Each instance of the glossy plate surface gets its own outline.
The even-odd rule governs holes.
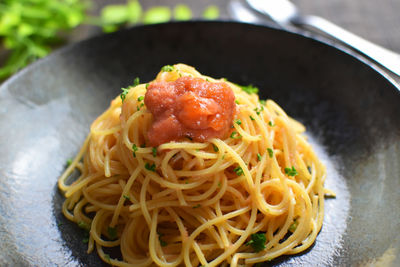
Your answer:
[[[194,66],[202,73],[215,77],[223,77],[240,84],[252,84],[260,88],[260,97],[273,99],[291,116],[304,123],[311,141],[329,170],[326,185],[337,193],[336,198],[326,200],[326,213],[323,227],[314,245],[306,252],[296,256],[282,257],[266,265],[289,266],[293,265],[314,266],[360,266],[368,263],[385,262],[400,266],[400,90],[377,71],[349,54],[322,42],[299,35],[267,27],[225,22],[186,22],[140,27],[88,40],[61,50],[27,68],[2,85],[0,93],[0,266],[51,266],[103,266],[96,253],[86,254],[86,244],[82,243],[83,231],[60,215],[60,207],[63,199],[56,186],[57,179],[64,169],[66,160],[76,154],[88,131],[90,123],[107,108],[111,99],[120,93],[120,88],[129,85],[136,76],[143,82],[153,79],[163,65],[182,62]]]

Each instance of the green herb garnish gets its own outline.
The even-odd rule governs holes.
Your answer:
[[[237,175],[237,176],[241,176],[243,173],[243,169],[239,166],[235,168],[234,171]]]
[[[153,147],[152,150],[153,157],[156,157],[157,155],[157,148],[155,147]]]
[[[255,88],[253,85],[244,86],[240,85],[238,86],[244,91],[249,94],[257,94],[259,90],[256,86]]]
[[[155,172],[156,165],[154,163],[150,165],[151,164],[147,163],[146,162],[145,167],[147,170]]]
[[[120,95],[121,101],[122,99],[122,102],[125,100],[126,96],[129,92],[130,88],[121,88],[122,92],[123,91]]]
[[[213,148],[214,151],[217,152],[219,151],[219,148],[214,144],[212,144]]]
[[[165,65],[167,66],[163,66],[161,70],[164,72],[170,72],[174,70],[174,67],[170,65]]]
[[[266,104],[266,100],[259,100],[260,104],[265,105]]]
[[[238,100],[235,100],[235,102],[238,106],[240,104]]]
[[[115,227],[108,227],[107,230],[107,232],[111,240],[113,240],[117,239],[117,228]]]
[[[240,119],[238,119],[237,121],[236,119],[236,124],[241,125],[242,123]]]
[[[294,176],[298,175],[298,173],[294,166],[291,167],[293,168],[289,168],[287,167],[284,169],[286,174],[289,176]]]
[[[270,122],[269,120],[268,125],[271,127],[275,126],[275,125],[271,120]]]
[[[256,119],[250,115],[251,116],[249,116],[252,121],[254,121]]]
[[[230,138],[234,139],[238,139],[242,137],[241,136],[238,132],[234,131],[233,131],[230,136]]]
[[[247,247],[249,245],[257,252],[259,252],[265,249],[266,238],[265,233],[257,233],[251,235],[251,240],[246,243]]]
[[[258,107],[253,110],[255,111],[257,115],[261,115],[260,114],[264,109],[264,108],[262,105],[259,109]]]
[[[123,195],[123,196],[126,200],[130,200],[130,197],[126,195]]]
[[[89,226],[86,222],[82,221],[79,221],[78,224],[79,227],[85,230],[90,231],[90,224]]]
[[[267,148],[268,153],[270,158],[272,158],[274,153],[272,149],[271,148]]]
[[[139,85],[140,81],[139,77],[137,77],[134,79],[133,86],[135,86]]]
[[[72,163],[72,159],[68,159],[66,162],[66,166],[69,167]]]
[[[144,105],[144,103],[142,103],[138,106],[137,107],[137,111],[140,111],[141,107],[145,106]]]
[[[132,147],[133,153],[133,157],[136,157],[136,153],[134,152],[138,151],[138,148],[135,143],[134,145],[133,143]]]
[[[262,157],[259,153],[257,153],[257,157],[258,161],[261,161]]]
[[[164,236],[164,234],[157,232],[157,233],[159,237],[159,239],[158,237],[161,246],[164,247],[168,245],[167,242],[166,242],[162,240],[162,236]]]
[[[137,100],[137,101],[141,102],[140,101],[144,100],[144,96],[139,96]]]
[[[294,221],[289,228],[289,231],[293,233],[297,228],[298,224],[298,222],[299,221],[295,220]]]
[[[194,209],[201,207],[201,204],[198,204],[192,207]]]

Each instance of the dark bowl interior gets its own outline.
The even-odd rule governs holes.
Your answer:
[[[223,77],[240,84],[252,84],[260,88],[260,97],[274,99],[288,114],[304,123],[311,141],[328,169],[327,187],[337,192],[337,198],[327,199],[324,225],[314,245],[302,255],[282,257],[268,264],[283,266],[295,265],[312,266],[358,266],[383,260],[399,266],[400,230],[400,95],[398,88],[377,71],[345,52],[322,42],[296,34],[267,27],[225,22],[188,22],[139,27],[85,41],[61,50],[34,64],[4,83],[0,89],[0,210],[0,265],[63,266],[87,265],[96,266],[103,264],[95,253],[86,254],[86,244],[82,244],[83,232],[61,215],[60,208],[63,198],[56,188],[57,179],[65,167],[66,160],[76,154],[88,131],[90,123],[109,105],[111,99],[120,93],[120,88],[128,85],[138,76],[142,82],[152,80],[163,65],[182,62],[196,67],[200,72],[215,77]]]

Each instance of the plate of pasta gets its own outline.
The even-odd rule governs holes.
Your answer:
[[[350,52],[319,40],[269,27],[230,22],[181,22],[138,27],[94,38],[63,49],[27,68],[4,83],[0,89],[0,125],[2,129],[0,175],[0,265],[63,266],[353,266],[395,265],[399,263],[399,222],[400,126],[400,92],[398,86],[380,71]]]

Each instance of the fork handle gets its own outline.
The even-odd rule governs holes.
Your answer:
[[[338,26],[327,20],[320,17],[314,16],[299,16],[292,19],[292,23],[298,26],[304,26],[312,28],[324,33],[333,38],[342,42],[348,46],[360,52],[400,77],[400,54],[396,53],[366,40]]]

